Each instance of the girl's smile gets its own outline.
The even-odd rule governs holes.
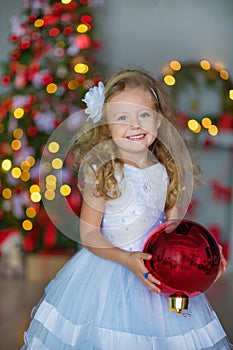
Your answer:
[[[146,134],[139,134],[135,135],[127,136],[127,139],[135,141],[139,141],[144,139],[146,136]]]

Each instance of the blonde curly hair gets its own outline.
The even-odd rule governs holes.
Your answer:
[[[111,134],[107,122],[106,104],[110,101],[112,97],[123,91],[127,88],[139,88],[150,93],[153,99],[153,104],[154,110],[163,116],[161,126],[159,127],[157,137],[149,149],[159,162],[163,164],[166,169],[169,179],[165,208],[165,210],[170,209],[175,206],[176,202],[183,197],[185,191],[182,187],[182,177],[185,177],[185,164],[183,164],[181,155],[182,149],[177,152],[176,141],[174,135],[174,130],[177,126],[176,114],[167,94],[162,89],[160,83],[155,80],[149,73],[143,70],[131,69],[126,69],[118,72],[111,77],[106,83],[104,92],[105,96],[105,103],[101,120],[95,124],[88,122],[84,123],[82,132],[74,139],[71,149],[74,159],[73,169],[75,173],[79,178],[88,177],[93,188],[95,196],[101,196],[105,199],[114,199],[120,196],[120,192],[118,186],[118,182],[116,178],[116,171],[123,176],[123,163],[118,155],[116,145],[112,142]],[[176,160],[172,155],[176,152]]]

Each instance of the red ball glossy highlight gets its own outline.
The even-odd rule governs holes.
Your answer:
[[[145,260],[145,265],[152,274],[161,281],[161,293],[168,295],[179,292],[186,294],[188,296],[194,296],[206,290],[214,281],[218,273],[220,261],[220,253],[218,245],[215,239],[207,229],[198,223],[188,220],[171,220],[155,228],[149,235],[143,247],[143,251],[152,255],[152,260]]]

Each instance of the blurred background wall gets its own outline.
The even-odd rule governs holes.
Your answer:
[[[204,58],[213,61],[221,61],[233,74],[233,48],[231,44],[232,39],[233,19],[233,2],[230,0],[224,0],[220,2],[217,0],[207,0],[203,1],[199,0],[177,0],[173,1],[169,0],[122,0],[118,1],[110,0],[106,0],[103,7],[100,8],[97,14],[98,24],[104,46],[100,53],[101,59],[105,64],[107,69],[117,68],[121,66],[129,65],[144,66],[156,74],[159,75],[163,67],[172,59],[177,59],[183,61],[199,61]]]
[[[221,1],[215,0],[173,0],[121,0],[117,1],[111,0],[93,0],[104,4],[96,9],[96,22],[103,45],[99,56],[108,71],[121,66],[130,65],[142,66],[159,75],[163,67],[172,59],[178,59],[184,61],[198,61],[204,58],[214,61],[221,61],[233,75],[233,48],[232,44],[233,14],[233,0],[225,0]],[[10,31],[9,20],[12,15],[20,15],[23,7],[22,1],[17,0],[5,1],[1,3],[0,22],[0,56],[3,60],[10,48],[8,38]]]

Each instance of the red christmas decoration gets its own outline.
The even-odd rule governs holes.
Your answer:
[[[36,135],[38,132],[38,130],[36,126],[32,125],[30,125],[27,130],[27,132],[28,136],[32,137],[36,136]]]
[[[59,28],[54,27],[49,30],[49,35],[53,37],[58,36],[60,32]]]
[[[214,281],[218,273],[220,261],[220,254],[217,242],[208,230],[203,226],[191,220],[172,220],[162,224],[151,232],[144,245],[143,251],[152,255],[152,260],[145,260],[145,264],[151,274],[161,281],[161,292],[170,297],[170,309],[179,313],[188,308],[188,298],[205,291]]]
[[[179,112],[177,116],[178,118],[178,122],[180,127],[183,128],[181,127],[186,127],[189,119],[189,117],[186,113],[182,112]]]
[[[18,39],[18,35],[14,34],[12,34],[9,39],[10,42],[13,43],[17,41]]]
[[[85,5],[87,5],[89,2],[89,0],[80,0],[80,4]]]
[[[198,206],[199,202],[197,198],[192,198],[187,211],[187,214],[192,215],[194,215]]]
[[[222,231],[220,226],[216,224],[215,225],[211,225],[209,228],[209,230],[211,233],[215,238],[218,242],[220,242],[221,232]]]
[[[37,242],[39,235],[39,231],[37,230],[33,230],[29,232],[27,236],[24,237],[23,242],[23,247],[25,251],[29,252],[33,251],[37,243]]]
[[[67,35],[68,36],[73,33],[74,30],[73,29],[71,26],[68,26],[64,28],[63,31],[64,35]]]
[[[33,14],[31,14],[30,16],[29,14],[28,20],[30,23],[34,23],[37,18],[37,16]]]
[[[97,40],[94,40],[92,43],[92,47],[97,50],[101,48],[102,48],[102,44],[101,41]]]
[[[84,34],[80,34],[82,35],[77,35],[76,40],[75,38],[75,42],[78,48],[83,49],[84,49],[88,48],[91,44],[91,40],[89,36],[90,35]]]
[[[29,37],[26,37],[22,38],[22,40],[20,44],[20,48],[23,50],[25,50],[29,48],[31,44],[30,42],[30,38]]]
[[[55,246],[57,237],[56,227],[50,222],[52,221],[48,221],[45,230],[43,240],[44,245],[46,248],[50,248],[54,246]]]
[[[228,242],[224,242],[220,245],[222,245],[222,249],[224,257],[227,259],[225,260],[229,260],[230,256],[230,243]]]
[[[57,14],[53,15],[47,16],[43,18],[44,22],[44,26],[49,26],[54,24],[58,22],[59,20],[59,15],[55,15]]]
[[[92,17],[89,15],[83,15],[81,18],[81,22],[85,23],[89,23],[92,22]]]
[[[9,66],[11,73],[16,73],[17,70],[19,66],[19,62],[17,61],[13,61],[11,62],[10,63],[10,68]]]
[[[221,242],[222,249],[224,257],[228,260],[230,256],[230,243],[228,242],[222,242],[221,239],[222,233],[222,229],[218,224],[214,224],[210,226],[209,225],[209,230],[211,233],[215,238],[218,242]]]
[[[233,128],[233,115],[230,113],[222,113],[219,117],[218,121],[218,125],[219,129],[224,130],[232,130]]]
[[[6,86],[7,85],[10,83],[11,79],[9,75],[6,75],[2,77],[1,81],[2,85]]]
[[[19,51],[16,50],[12,52],[11,55],[11,59],[13,60],[17,60],[20,56],[20,55]]]
[[[4,142],[5,143],[0,143],[0,155],[3,155],[8,153],[10,149],[10,145],[9,144]]]
[[[204,147],[207,149],[209,149],[213,147],[214,143],[212,139],[208,138],[204,140],[203,143]]]
[[[232,191],[230,186],[222,185],[218,180],[214,180],[211,182],[211,186],[213,190],[213,194],[212,196],[214,200],[214,201],[219,202],[230,203],[231,201],[232,195]]]
[[[42,78],[42,82],[44,85],[48,85],[49,84],[53,81],[53,77],[51,75],[47,75]]]

